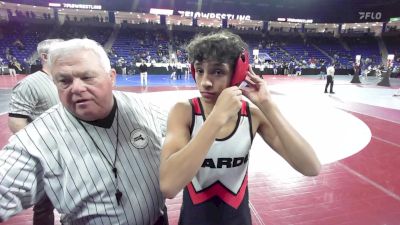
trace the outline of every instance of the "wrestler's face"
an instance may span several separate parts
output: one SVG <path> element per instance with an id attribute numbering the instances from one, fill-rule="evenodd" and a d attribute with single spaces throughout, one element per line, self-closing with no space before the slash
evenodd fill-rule
<path id="1" fill-rule="evenodd" d="M 232 74 L 232 69 L 228 63 L 223 63 L 212 60 L 200 62 L 196 60 L 194 64 L 196 83 L 197 87 L 199 90 L 203 100 L 206 102 L 211 102 L 215 103 L 219 95 L 225 88 L 229 87 L 230 82 Z"/>
<path id="2" fill-rule="evenodd" d="M 89 50 L 83 50 L 58 58 L 54 63 L 51 73 L 53 75 L 53 79 L 58 89 L 60 100 L 67 110 L 80 119 L 87 121 L 92 121 L 105 118 L 111 111 L 113 104 L 113 99 L 112 90 L 116 74 L 115 70 L 105 71 L 104 67 L 101 64 L 98 56 L 93 52 Z"/>

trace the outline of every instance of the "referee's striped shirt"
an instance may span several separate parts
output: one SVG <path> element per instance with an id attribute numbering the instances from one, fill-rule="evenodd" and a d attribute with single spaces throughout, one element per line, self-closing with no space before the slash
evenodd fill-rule
<path id="1" fill-rule="evenodd" d="M 26 118 L 30 121 L 34 120 L 44 112 L 59 102 L 59 98 L 57 89 L 53 82 L 51 77 L 42 71 L 37 71 L 22 80 L 13 88 L 9 105 L 9 116 L 14 117 L 21 117 Z"/>
<path id="2" fill-rule="evenodd" d="M 33 205 L 46 193 L 57 210 L 66 216 L 65 220 L 71 224 L 93 224 L 100 225 L 121 224 L 152 225 L 162 214 L 164 199 L 159 189 L 159 169 L 162 134 L 165 130 L 166 122 L 166 113 L 133 93 L 116 92 L 113 93 L 117 101 L 118 108 L 111 127 L 104 128 L 79 121 L 60 104 L 50 109 L 23 129 L 10 138 L 9 142 L 0 153 L 0 221 L 4 220 L 24 209 Z M 118 171 L 118 181 L 119 190 L 123 193 L 120 206 L 115 199 L 116 186 L 116 180 L 112 172 L 112 168 L 107 161 L 113 162 L 115 154 L 115 146 L 117 142 L 117 117 L 119 122 L 118 153 L 116 164 Z M 99 150 L 93 142 L 97 144 Z"/>

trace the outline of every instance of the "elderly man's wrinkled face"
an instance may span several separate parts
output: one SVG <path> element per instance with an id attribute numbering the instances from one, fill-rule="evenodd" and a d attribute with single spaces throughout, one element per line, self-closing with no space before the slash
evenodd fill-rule
<path id="1" fill-rule="evenodd" d="M 72 54 L 58 58 L 53 64 L 51 72 L 55 83 L 58 89 L 60 100 L 65 107 L 73 114 L 80 119 L 87 121 L 92 121 L 105 118 L 111 111 L 113 103 L 113 99 L 112 90 L 115 78 L 115 70 L 106 71 L 100 63 L 99 57 L 94 52 L 87 50 L 79 51 Z"/>

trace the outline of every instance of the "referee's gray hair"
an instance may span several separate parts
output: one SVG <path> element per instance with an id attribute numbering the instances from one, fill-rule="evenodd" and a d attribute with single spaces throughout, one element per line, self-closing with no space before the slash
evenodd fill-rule
<path id="1" fill-rule="evenodd" d="M 52 68 L 55 62 L 58 58 L 63 57 L 70 55 L 79 51 L 86 50 L 91 51 L 97 55 L 104 70 L 107 72 L 111 71 L 111 66 L 110 61 L 104 49 L 100 44 L 93 40 L 85 38 L 81 39 L 75 38 L 77 39 L 72 39 L 62 42 L 56 43 L 50 47 L 49 54 L 49 60 L 48 60 L 50 68 Z"/>
<path id="2" fill-rule="evenodd" d="M 61 42 L 65 41 L 62 39 L 48 39 L 44 40 L 38 43 L 37 48 L 37 52 L 39 55 L 43 53 L 47 54 L 49 52 L 50 46 L 54 43 Z"/>

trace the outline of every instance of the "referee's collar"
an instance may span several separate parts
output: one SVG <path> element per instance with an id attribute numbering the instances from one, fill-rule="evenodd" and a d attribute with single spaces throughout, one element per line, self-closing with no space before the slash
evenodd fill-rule
<path id="1" fill-rule="evenodd" d="M 97 126 L 105 128 L 109 128 L 112 126 L 112 122 L 113 123 L 117 108 L 117 101 L 115 97 L 116 96 L 113 96 L 114 102 L 113 107 L 109 115 L 105 118 L 93 121 L 83 121 L 94 126 Z"/>

